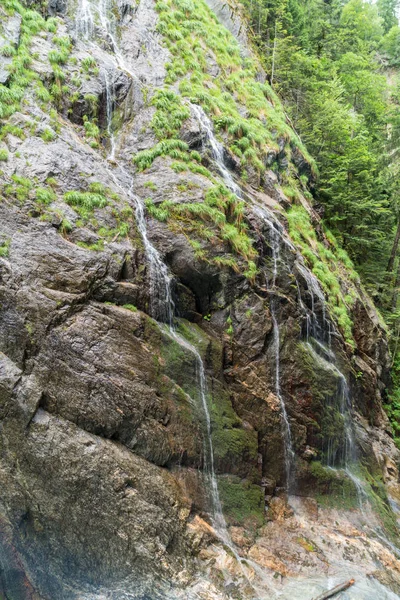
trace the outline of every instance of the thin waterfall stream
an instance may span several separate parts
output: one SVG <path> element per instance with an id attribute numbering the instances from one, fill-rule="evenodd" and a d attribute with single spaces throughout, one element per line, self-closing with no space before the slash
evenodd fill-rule
<path id="1" fill-rule="evenodd" d="M 275 369 L 275 392 L 280 404 L 282 419 L 282 429 L 284 444 L 284 448 L 286 479 L 286 486 L 288 493 L 293 483 L 293 475 L 295 455 L 293 448 L 291 429 L 284 399 L 281 392 L 280 379 L 280 338 L 279 327 L 276 314 L 276 299 L 275 294 L 276 282 L 278 271 L 278 265 L 280 258 L 280 250 L 281 236 L 277 229 L 273 220 L 268 219 L 266 212 L 260 209 L 255 210 L 267 224 L 270 231 L 270 242 L 272 251 L 273 267 L 272 285 L 270 287 L 272 294 L 270 308 L 273 325 L 274 339 Z M 225 184 L 230 191 L 240 198 L 243 198 L 241 190 L 234 180 L 230 172 L 225 165 L 224 160 L 224 150 L 222 144 L 216 139 L 211 121 L 207 116 L 201 107 L 195 104 L 189 104 L 196 117 L 201 128 L 206 134 L 211 147 L 213 157 L 217 168 L 222 177 Z"/>
<path id="2" fill-rule="evenodd" d="M 118 170 L 129 183 L 128 195 L 135 204 L 137 226 L 142 238 L 147 262 L 149 267 L 150 299 L 149 313 L 159 324 L 162 331 L 194 357 L 198 382 L 198 393 L 200 408 L 204 418 L 205 428 L 203 441 L 204 461 L 203 469 L 207 483 L 210 503 L 210 517 L 218 538 L 230 549 L 238 563 L 245 578 L 256 593 L 258 599 L 264 597 L 265 590 L 259 591 L 249 579 L 243 563 L 230 537 L 223 513 L 215 470 L 210 413 L 207 400 L 207 379 L 203 361 L 198 349 L 180 335 L 174 326 L 174 316 L 175 310 L 172 291 L 172 279 L 158 251 L 149 239 L 143 204 L 134 192 L 134 179 L 126 169 L 115 159 L 116 147 L 112 126 L 112 120 L 115 101 L 113 84 L 108 73 L 104 71 L 107 129 L 110 140 L 108 160 L 115 163 L 115 170 L 108 170 L 116 186 L 127 193 L 116 174 Z M 336 365 L 336 358 L 331 348 L 331 338 L 334 328 L 326 317 L 324 296 L 317 281 L 305 266 L 300 264 L 298 270 L 306 280 L 312 299 L 312 310 L 308 309 L 301 297 L 299 284 L 296 278 L 299 297 L 299 303 L 305 315 L 307 324 L 306 341 L 316 360 L 324 360 L 328 368 L 337 374 L 339 381 L 340 408 L 345 430 L 345 447 L 342 453 L 343 469 L 358 491 L 361 511 L 365 505 L 367 496 L 361 481 L 351 469 L 357 460 L 351 414 L 351 400 L 346 379 Z M 275 390 L 281 409 L 287 493 L 293 489 L 295 456 L 290 423 L 281 389 L 280 376 L 280 336 L 277 312 L 276 284 L 283 236 L 275 221 L 265 209 L 260 214 L 269 228 L 273 270 L 271 282 L 267 282 L 271 295 L 270 309 L 273 328 L 273 340 L 275 360 Z M 223 146 L 215 137 L 211 122 L 199 106 L 192 103 L 191 107 L 210 144 L 216 166 L 227 188 L 242 199 L 242 193 L 225 164 Z M 111 43 L 117 66 L 127 72 L 132 78 L 138 79 L 125 65 L 124 59 L 116 40 L 114 26 L 109 17 L 110 7 L 108 0 L 100 0 L 97 10 L 101 25 Z M 77 15 L 76 34 L 94 42 L 95 19 L 91 2 L 87 0 L 80 0 Z M 314 296 L 321 302 L 323 313 L 322 323 L 315 311 Z M 328 451 L 328 467 L 338 469 L 335 454 Z M 248 564 L 263 580 L 261 567 L 247 559 Z M 311 342 L 311 338 L 315 343 L 317 350 Z"/>
<path id="3" fill-rule="evenodd" d="M 365 518 L 369 530 L 388 548 L 398 556 L 400 556 L 400 549 L 388 539 L 382 528 L 376 521 L 374 525 L 375 516 L 366 484 L 357 474 L 357 466 L 359 461 L 352 415 L 352 405 L 349 387 L 345 376 L 338 367 L 336 355 L 332 348 L 332 335 L 337 335 L 336 329 L 326 316 L 325 298 L 316 278 L 302 263 L 296 262 L 296 269 L 306 281 L 311 298 L 311 314 L 301 297 L 299 284 L 296 278 L 299 297 L 299 304 L 306 317 L 306 344 L 309 351 L 315 361 L 320 363 L 326 371 L 334 374 L 338 380 L 337 393 L 338 407 L 343 423 L 344 443 L 342 448 L 333 448 L 332 441 L 328 439 L 328 445 L 326 449 L 326 467 L 334 471 L 344 473 L 353 484 L 357 495 L 358 505 L 361 515 Z M 320 301 L 322 312 L 322 320 L 318 318 L 315 306 L 315 296 Z"/>
<path id="4" fill-rule="evenodd" d="M 273 326 L 274 343 L 275 365 L 275 392 L 280 404 L 282 419 L 282 427 L 284 446 L 284 452 L 286 479 L 286 488 L 288 495 L 292 491 L 294 480 L 293 482 L 295 463 L 295 453 L 293 448 L 291 428 L 284 399 L 281 392 L 280 375 L 280 335 L 279 326 L 276 313 L 276 282 L 278 271 L 278 265 L 280 258 L 280 237 L 278 232 L 272 222 L 268 222 L 270 229 L 270 239 L 272 251 L 273 265 L 273 270 L 272 283 L 270 289 L 272 293 L 270 304 L 270 309 Z"/>
<path id="5" fill-rule="evenodd" d="M 106 91 L 106 109 L 107 129 L 110 139 L 110 150 L 107 159 L 116 163 L 116 167 L 130 183 L 128 194 L 135 204 L 136 210 L 136 221 L 144 246 L 146 259 L 149 266 L 150 300 L 149 314 L 160 324 L 161 329 L 174 341 L 193 355 L 196 365 L 200 406 L 205 422 L 205 433 L 203 442 L 204 450 L 204 471 L 207 481 L 207 486 L 210 497 L 210 515 L 213 526 L 219 538 L 235 555 L 241 565 L 241 560 L 232 543 L 223 514 L 214 464 L 214 456 L 212 443 L 211 418 L 207 401 L 207 382 L 204 364 L 201 356 L 196 347 L 178 333 L 174 325 L 174 317 L 175 309 L 171 287 L 172 279 L 158 251 L 151 242 L 148 236 L 143 204 L 134 192 L 134 179 L 129 173 L 115 158 L 115 142 L 112 130 L 112 120 L 114 104 L 113 91 L 108 72 L 105 70 L 104 76 Z M 110 9 L 109 0 L 100 0 L 98 7 L 98 12 L 101 24 L 111 41 L 118 65 L 136 79 L 135 75 L 131 73 L 124 63 L 123 57 L 118 47 L 108 15 Z M 86 39 L 93 38 L 94 26 L 94 19 L 91 3 L 86 0 L 81 0 L 78 12 L 82 19 L 79 31 Z M 111 176 L 114 182 L 122 191 L 127 192 L 111 170 Z"/>

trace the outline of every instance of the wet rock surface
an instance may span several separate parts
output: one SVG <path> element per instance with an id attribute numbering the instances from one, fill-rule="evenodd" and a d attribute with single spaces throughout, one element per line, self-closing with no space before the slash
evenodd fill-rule
<path id="1" fill-rule="evenodd" d="M 365 532 L 365 511 L 376 509 L 370 497 L 359 507 L 357 493 L 344 474 L 332 475 L 320 464 L 333 437 L 343 441 L 343 422 L 336 401 L 343 371 L 350 385 L 358 451 L 384 518 L 388 517 L 386 487 L 394 504 L 399 501 L 399 453 L 393 444 L 382 407 L 382 394 L 387 384 L 389 364 L 385 332 L 372 305 L 361 289 L 352 311 L 355 345 L 350 349 L 302 266 L 304 262 L 289 240 L 283 209 L 290 206 L 273 171 L 265 171 L 262 179 L 253 169 L 241 184 L 247 225 L 257 253 L 257 276 L 244 277 L 243 257 L 234 262 L 228 242 L 210 235 L 194 246 L 195 231 L 179 221 L 172 223 L 145 213 L 146 235 L 168 267 L 179 333 L 197 349 L 205 369 L 215 469 L 221 502 L 234 550 L 248 562 L 244 567 L 221 540 L 210 517 L 210 497 L 205 445 L 206 425 L 200 401 L 198 362 L 192 352 L 178 343 L 166 326 L 152 319 L 151 300 L 155 287 L 139 217 L 145 203 L 180 205 L 201 203 L 214 184 L 201 170 L 181 171 L 173 156 L 158 156 L 147 169 L 138 172 L 131 157 L 155 146 L 153 94 L 164 85 L 170 54 L 157 27 L 158 17 L 152 0 L 117 4 L 118 50 L 125 59 L 121 66 L 109 33 L 99 28 L 93 45 L 77 34 L 71 2 L 48 2 L 49 15 L 60 15 L 58 36 L 71 35 L 71 59 L 65 66 L 67 83 L 79 76 L 72 101 L 67 94 L 60 99 L 57 118 L 47 112 L 32 92 L 25 107 L 8 119 L 13 128 L 5 138 L 10 159 L 1 163 L 0 259 L 0 594 L 12 599 L 195 598 L 252 598 L 290 592 L 293 581 L 304 588 L 304 599 L 322 589 L 325 581 L 356 569 L 368 600 L 387 587 L 399 593 L 400 572 L 395 550 L 377 537 L 381 521 Z M 192 115 L 180 129 L 181 138 L 220 182 L 207 135 Z M 33 68 L 46 87 L 55 79 L 47 54 L 56 48 L 52 34 L 32 38 Z M 282 397 L 285 405 L 293 443 L 295 482 L 288 502 L 282 491 L 288 486 L 285 442 L 282 426 Z M 332 328 L 330 349 L 335 355 L 335 372 L 327 349 L 318 349 L 308 334 L 310 316 Z M 246 38 L 240 22 L 227 8 L 212 0 L 212 7 L 246 50 Z M 1 15 L 0 44 L 18 44 L 20 19 Z M 100 134 L 88 135 L 85 117 L 96 104 Z M 240 161 L 225 148 L 223 159 L 239 182 Z M 114 137 L 110 140 L 108 104 L 111 88 Z M 99 194 L 94 207 L 81 206 L 89 198 L 70 194 Z M 288 167 L 282 148 L 271 153 L 273 161 L 281 154 L 281 168 Z M 209 70 L 218 78 L 218 64 L 210 53 Z M 273 229 L 280 232 L 278 249 L 274 240 Z M 345 491 L 351 500 L 340 510 Z M 0 81 L 6 84 L 9 72 L 6 67 Z M 325 579 L 311 582 L 317 570 Z M 335 506 L 323 505 L 328 495 Z"/>

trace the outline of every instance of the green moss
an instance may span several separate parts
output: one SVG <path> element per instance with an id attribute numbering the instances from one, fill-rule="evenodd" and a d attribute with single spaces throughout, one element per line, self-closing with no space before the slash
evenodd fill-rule
<path id="1" fill-rule="evenodd" d="M 218 477 L 218 486 L 224 514 L 229 523 L 245 526 L 251 528 L 256 528 L 262 526 L 264 522 L 264 496 L 261 487 L 253 484 L 246 480 L 242 480 L 235 476 L 227 475 Z"/>
<path id="2" fill-rule="evenodd" d="M 355 273 L 351 262 L 346 252 L 331 242 L 335 239 L 331 233 L 327 237 L 332 245 L 328 248 L 318 240 L 307 211 L 302 206 L 293 206 L 287 213 L 290 235 L 294 243 L 298 246 L 310 268 L 319 281 L 327 299 L 327 303 L 331 314 L 335 319 L 347 342 L 353 347 L 355 346 L 352 330 L 353 324 L 350 315 L 351 308 L 354 303 L 354 299 L 358 294 L 353 282 L 358 282 L 358 277 Z M 346 289 L 340 284 L 343 279 L 347 282 Z"/>
<path id="3" fill-rule="evenodd" d="M 328 459 L 328 450 L 333 457 L 345 447 L 345 420 L 341 412 L 341 380 L 339 376 L 324 359 L 313 350 L 312 343 L 306 343 L 300 342 L 293 348 L 288 349 L 299 368 L 306 383 L 306 392 L 310 397 L 310 411 L 314 419 L 314 424 L 309 426 L 310 430 L 324 460 Z"/>
<path id="4" fill-rule="evenodd" d="M 313 479 L 313 486 L 310 491 L 321 505 L 332 508 L 351 509 L 358 508 L 359 504 L 357 490 L 353 482 L 349 479 L 345 473 L 324 467 L 319 461 L 313 461 L 310 466 L 310 473 Z"/>

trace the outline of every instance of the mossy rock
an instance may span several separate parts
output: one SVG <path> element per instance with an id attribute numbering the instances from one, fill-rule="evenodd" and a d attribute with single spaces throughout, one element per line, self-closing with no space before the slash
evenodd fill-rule
<path id="1" fill-rule="evenodd" d="M 318 447 L 323 457 L 327 458 L 327 456 L 340 458 L 341 451 L 344 449 L 346 441 L 345 426 L 345 421 L 341 411 L 341 389 L 342 381 L 339 373 L 334 370 L 330 363 L 317 353 L 313 348 L 311 343 L 300 342 L 296 346 L 294 352 L 294 360 L 297 368 L 300 372 L 299 381 L 304 381 L 309 399 L 307 410 L 307 414 L 311 419 L 308 432 L 310 445 Z"/>
<path id="2" fill-rule="evenodd" d="M 242 421 L 233 409 L 229 394 L 218 381 L 213 381 L 213 395 L 209 397 L 210 406 L 212 433 L 212 440 L 216 467 L 219 472 L 226 472 L 251 478 L 257 481 L 259 477 L 256 471 L 258 452 L 258 435 L 256 431 L 250 428 L 244 428 Z"/>
<path id="3" fill-rule="evenodd" d="M 261 487 L 253 484 L 247 480 L 242 480 L 236 476 L 228 475 L 218 477 L 218 486 L 224 514 L 228 524 L 243 526 L 253 530 L 263 525 L 264 521 L 265 504 L 263 491 Z"/>
<path id="4" fill-rule="evenodd" d="M 359 504 L 359 499 L 356 486 L 346 474 L 340 471 L 334 470 L 323 465 L 318 461 L 314 461 L 310 464 L 309 471 L 310 480 L 309 485 L 309 490 L 310 495 L 314 496 L 320 505 L 331 508 L 350 509 L 358 508 Z"/>

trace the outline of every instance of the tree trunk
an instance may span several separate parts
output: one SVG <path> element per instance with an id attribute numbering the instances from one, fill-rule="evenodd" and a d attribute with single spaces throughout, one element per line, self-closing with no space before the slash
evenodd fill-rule
<path id="1" fill-rule="evenodd" d="M 352 579 L 342 584 L 340 584 L 331 590 L 323 593 L 313 600 L 327 600 L 332 597 L 345 590 L 352 586 L 355 582 L 355 581 L 356 580 Z"/>
<path id="2" fill-rule="evenodd" d="M 275 67 L 275 57 L 276 53 L 277 33 L 277 19 L 275 22 L 274 42 L 273 46 L 272 65 L 271 74 L 271 78 L 270 82 L 272 87 L 273 83 Z"/>
<path id="3" fill-rule="evenodd" d="M 392 248 L 390 256 L 387 267 L 387 271 L 388 273 L 392 273 L 393 272 L 394 264 L 400 240 L 400 219 L 399 217 L 398 221 L 396 233 L 392 247 Z"/>
<path id="4" fill-rule="evenodd" d="M 400 260 L 398 266 L 397 270 L 397 274 L 395 284 L 393 289 L 392 304 L 392 310 L 393 314 L 396 311 L 398 298 L 400 283 Z"/>

